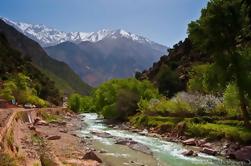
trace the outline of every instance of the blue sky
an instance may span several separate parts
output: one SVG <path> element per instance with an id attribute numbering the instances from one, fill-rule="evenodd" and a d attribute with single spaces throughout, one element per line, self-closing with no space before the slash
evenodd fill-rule
<path id="1" fill-rule="evenodd" d="M 167 46 L 171 46 L 177 42 L 184 39 L 187 35 L 187 25 L 189 22 L 198 18 L 200 14 L 201 9 L 206 6 L 207 0 L 2 0 L 0 7 L 0 16 L 8 18 L 17 21 L 39 24 L 44 24 L 50 27 L 53 27 L 65 31 L 81 31 L 88 32 L 95 31 L 106 28 L 107 29 L 124 29 L 127 31 L 142 35 L 154 41 L 158 42 Z"/>

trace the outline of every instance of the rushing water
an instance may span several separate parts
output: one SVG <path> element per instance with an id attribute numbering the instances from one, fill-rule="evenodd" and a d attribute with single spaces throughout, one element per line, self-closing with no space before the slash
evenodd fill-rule
<path id="1" fill-rule="evenodd" d="M 89 113 L 83 116 L 84 121 L 87 125 L 85 129 L 81 130 L 81 136 L 87 136 L 99 142 L 104 145 L 109 146 L 115 146 L 114 141 L 110 138 L 101 138 L 97 136 L 91 134 L 91 131 L 104 132 L 111 134 L 112 136 L 126 138 L 130 138 L 135 141 L 143 144 L 148 146 L 152 150 L 154 158 L 158 161 L 157 165 L 162 166 L 219 166 L 234 166 L 243 165 L 240 163 L 229 160 L 223 159 L 213 156 L 206 155 L 201 153 L 199 153 L 197 157 L 184 157 L 181 153 L 186 150 L 184 146 L 176 143 L 164 141 L 160 139 L 147 136 L 143 136 L 139 134 L 124 130 L 114 129 L 110 128 L 103 123 L 101 119 L 97 119 L 97 115 Z M 128 155 L 128 156 L 131 154 L 124 154 L 125 156 Z M 116 152 L 119 153 L 121 152 Z"/>

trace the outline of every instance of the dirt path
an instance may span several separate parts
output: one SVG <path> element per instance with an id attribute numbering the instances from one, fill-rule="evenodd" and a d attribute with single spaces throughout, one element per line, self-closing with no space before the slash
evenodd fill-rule
<path id="1" fill-rule="evenodd" d="M 11 157 L 20 165 L 29 166 L 45 164 L 49 166 L 65 165 L 68 166 L 94 166 L 101 165 L 95 159 L 96 156 L 90 155 L 86 157 L 87 151 L 88 148 L 84 145 L 84 140 L 81 140 L 74 132 L 81 127 L 81 122 L 78 118 L 78 116 L 68 112 L 61 108 L 49 108 L 38 110 L 12 109 L 1 109 L 0 118 L 5 119 L 6 123 L 2 123 L 6 131 L 2 133 L 2 138 L 0 152 L 8 154 Z M 30 125 L 27 114 L 32 116 L 34 123 Z"/>

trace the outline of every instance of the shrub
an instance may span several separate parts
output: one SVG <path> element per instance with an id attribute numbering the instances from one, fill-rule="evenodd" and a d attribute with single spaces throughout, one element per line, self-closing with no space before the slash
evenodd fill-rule
<path id="1" fill-rule="evenodd" d="M 165 126 L 165 128 L 169 128 L 170 129 L 174 128 L 177 123 L 183 120 L 183 118 L 171 117 L 153 116 L 149 116 L 141 114 L 138 114 L 130 118 L 130 123 L 131 123 L 136 126 L 141 127 L 155 127 L 162 128 L 160 127 Z"/>
<path id="2" fill-rule="evenodd" d="M 72 111 L 76 112 L 80 112 L 81 110 L 81 95 L 74 93 L 76 94 L 73 94 L 69 97 L 68 102 L 68 106 Z"/>
<path id="3" fill-rule="evenodd" d="M 3 166 L 17 166 L 15 159 L 10 156 L 9 154 L 0 152 L 0 165 Z"/>
<path id="4" fill-rule="evenodd" d="M 164 64 L 164 65 L 161 66 L 159 71 L 155 77 L 154 80 L 157 84 L 158 87 L 161 94 L 171 97 L 172 96 L 177 92 L 185 88 L 184 87 L 184 86 L 180 80 L 175 70 L 173 70 L 168 66 Z"/>
<path id="5" fill-rule="evenodd" d="M 154 115 L 171 116 L 184 117 L 188 117 L 193 115 L 193 112 L 189 104 L 183 101 L 179 100 L 175 98 L 171 100 L 168 100 L 164 98 L 159 99 L 161 100 L 150 100 L 150 102 L 148 102 L 145 100 L 141 100 L 139 103 L 139 107 L 140 111 L 147 115 Z"/>
<path id="6" fill-rule="evenodd" d="M 59 115 L 57 115 L 51 114 L 45 111 L 41 110 L 40 110 L 36 113 L 38 113 L 38 115 L 42 117 L 46 122 L 51 123 L 49 122 L 61 121 L 62 119 L 63 118 Z"/>
<path id="7" fill-rule="evenodd" d="M 207 72 L 209 68 L 210 65 L 208 64 L 203 64 L 201 65 L 197 65 L 193 66 L 190 72 L 189 71 L 189 76 L 190 78 L 187 84 L 187 86 L 190 91 L 201 92 L 208 92 L 207 84 L 206 79 L 207 81 Z"/>
<path id="8" fill-rule="evenodd" d="M 137 112 L 138 105 L 137 104 L 140 99 L 145 100 L 150 100 L 151 98 L 155 98 L 159 96 L 157 89 L 148 81 L 141 81 L 134 79 L 129 78 L 131 79 L 116 79 L 108 81 L 104 83 L 97 88 L 93 94 L 93 101 L 96 110 L 101 112 L 105 118 L 107 118 L 115 120 L 123 120 L 127 119 L 127 116 L 134 114 Z"/>
<path id="9" fill-rule="evenodd" d="M 235 141 L 237 141 L 245 143 L 250 143 L 251 141 L 251 130 L 242 127 L 225 125 L 221 124 L 214 124 L 210 123 L 202 124 L 188 123 L 187 134 L 192 136 L 203 137 L 207 137 L 211 139 L 215 139 L 226 138 Z"/>

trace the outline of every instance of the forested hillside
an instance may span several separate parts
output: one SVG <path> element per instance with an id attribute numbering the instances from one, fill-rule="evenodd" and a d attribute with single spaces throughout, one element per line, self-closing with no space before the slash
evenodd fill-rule
<path id="1" fill-rule="evenodd" d="M 4 21 L 0 20 L 0 30 L 5 36 L 8 42 L 11 47 L 17 50 L 25 57 L 30 57 L 31 61 L 35 65 L 43 71 L 43 73 L 47 74 L 53 81 L 55 81 L 57 87 L 64 93 L 69 93 L 76 92 L 76 91 L 82 94 L 88 94 L 91 88 L 91 87 L 83 82 L 82 81 L 71 69 L 68 65 L 62 62 L 50 58 L 39 44 L 25 36 L 14 28 L 4 22 Z M 64 88 L 66 89 L 61 89 Z"/>
<path id="2" fill-rule="evenodd" d="M 13 49 L 9 44 L 4 34 L 0 32 L 0 79 L 2 83 L 1 88 L 0 97 L 8 100 L 15 99 L 19 102 L 24 103 L 28 102 L 34 104 L 38 106 L 43 106 L 47 105 L 45 101 L 41 100 L 43 99 L 57 105 L 60 104 L 61 100 L 60 96 L 59 91 L 55 86 L 53 81 L 52 81 L 46 76 L 37 68 L 32 64 L 30 57 L 23 57 L 19 51 Z"/>

